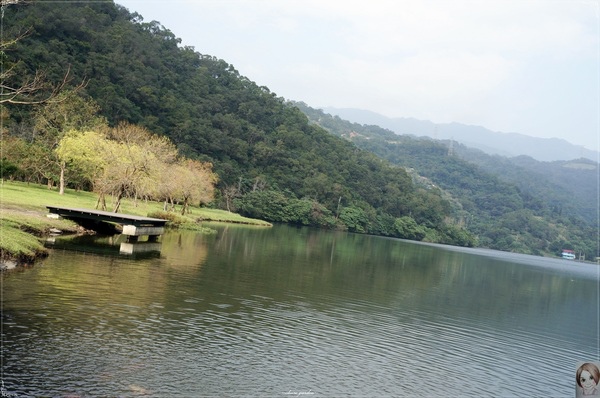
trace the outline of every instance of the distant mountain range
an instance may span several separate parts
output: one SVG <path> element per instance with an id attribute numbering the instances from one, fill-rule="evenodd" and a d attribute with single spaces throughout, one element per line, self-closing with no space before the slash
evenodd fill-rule
<path id="1" fill-rule="evenodd" d="M 304 112 L 311 122 L 353 143 L 358 147 L 409 171 L 418 187 L 429 192 L 438 191 L 451 204 L 456 218 L 477 236 L 480 246 L 501 250 L 542 255 L 559 255 L 564 248 L 577 247 L 590 258 L 598 257 L 598 210 L 597 199 L 599 162 L 582 158 L 556 161 L 540 161 L 526 155 L 507 157 L 496 154 L 489 154 L 456 141 L 395 133 L 391 130 L 374 124 L 361 124 L 349 121 L 296 101 L 292 104 Z"/>
<path id="2" fill-rule="evenodd" d="M 404 134 L 429 137 L 442 140 L 454 140 L 470 147 L 479 149 L 489 154 L 510 157 L 526 155 L 540 161 L 552 161 L 585 158 L 596 161 L 599 159 L 600 153 L 570 143 L 564 139 L 552 138 L 539 138 L 517 133 L 505 133 L 492 131 L 483 127 L 456 123 L 437 124 L 430 121 L 407 118 L 390 118 L 374 112 L 360 109 L 324 107 L 323 111 L 332 115 L 336 115 L 343 119 L 360 124 L 375 125 L 388 129 L 398 134 Z"/>

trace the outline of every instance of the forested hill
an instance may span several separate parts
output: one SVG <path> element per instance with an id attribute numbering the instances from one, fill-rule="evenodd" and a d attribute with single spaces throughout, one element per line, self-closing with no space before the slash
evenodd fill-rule
<path id="1" fill-rule="evenodd" d="M 562 249 L 569 248 L 586 254 L 588 259 L 598 255 L 598 214 L 597 199 L 598 179 L 598 164 L 584 159 L 567 162 L 539 162 L 527 157 L 509 158 L 488 155 L 478 150 L 470 149 L 455 142 L 435 140 L 404 135 L 397 135 L 391 131 L 377 126 L 369 126 L 352 123 L 310 107 L 302 103 L 294 103 L 307 115 L 312 122 L 325 128 L 333 134 L 344 137 L 358 146 L 398 165 L 417 170 L 417 175 L 428 178 L 428 183 L 437 185 L 459 203 L 462 215 L 468 229 L 479 237 L 481 245 L 501 250 L 538 254 L 547 253 L 559 254 Z"/>
<path id="2" fill-rule="evenodd" d="M 3 138 L 19 139 L 34 146 L 23 146 L 33 152 L 36 145 L 45 145 L 36 139 L 39 114 L 53 121 L 94 108 L 113 126 L 123 121 L 142 126 L 173 141 L 181 154 L 189 158 L 212 162 L 219 179 L 217 201 L 212 205 L 239 211 L 246 215 L 274 221 L 344 229 L 352 231 L 472 246 L 474 238 L 456 223 L 450 203 L 441 197 L 441 191 L 416 186 L 403 168 L 392 165 L 309 122 L 303 113 L 263 87 L 242 76 L 227 62 L 180 45 L 180 40 L 157 22 L 144 22 L 141 16 L 111 2 L 38 2 L 8 6 L 5 10 L 3 44 L 27 29 L 29 33 L 7 48 L 4 67 L 12 73 L 11 86 L 16 87 L 32 80 L 37 71 L 42 71 L 51 82 L 60 82 L 68 70 L 71 86 L 86 81 L 85 87 L 76 93 L 91 106 L 80 109 L 71 96 L 58 107 L 7 104 L 3 109 Z M 26 179 L 41 181 L 53 179 L 47 174 L 56 162 L 39 163 L 42 172 L 14 173 Z M 52 147 L 38 151 L 46 156 L 53 156 Z M 6 159 L 18 164 L 19 159 Z"/>

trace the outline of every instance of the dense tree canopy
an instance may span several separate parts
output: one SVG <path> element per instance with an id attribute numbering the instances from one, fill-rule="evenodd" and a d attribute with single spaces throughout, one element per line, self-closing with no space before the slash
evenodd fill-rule
<path id="1" fill-rule="evenodd" d="M 559 256 L 563 249 L 573 249 L 591 259 L 598 254 L 597 196 L 587 193 L 598 189 L 597 178 L 598 165 L 588 161 L 561 162 L 557 165 L 521 158 L 509 159 L 486 155 L 479 151 L 469 151 L 463 146 L 453 143 L 453 155 L 449 149 L 450 144 L 425 138 L 419 138 L 406 135 L 401 136 L 376 126 L 366 126 L 348 122 L 309 107 L 302 103 L 294 103 L 316 124 L 328 129 L 332 134 L 344 137 L 358 146 L 394 163 L 415 170 L 414 176 L 416 181 L 432 190 L 440 188 L 444 191 L 438 196 L 449 199 L 439 205 L 453 205 L 453 215 L 460 219 L 467 229 L 478 236 L 480 245 L 502 250 L 539 254 L 552 253 Z M 461 231 L 446 230 L 446 234 L 452 235 L 455 242 L 460 240 Z M 576 180 L 582 188 L 577 198 L 573 196 Z M 396 225 L 401 227 L 408 224 L 398 220 Z M 563 163 L 572 164 L 570 168 L 561 167 Z M 427 207 L 431 209 L 431 204 L 436 202 L 430 200 Z M 436 210 L 435 214 L 446 214 Z"/>

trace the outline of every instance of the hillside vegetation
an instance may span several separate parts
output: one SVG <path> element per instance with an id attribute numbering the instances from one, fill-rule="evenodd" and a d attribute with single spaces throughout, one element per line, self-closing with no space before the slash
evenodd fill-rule
<path id="1" fill-rule="evenodd" d="M 591 259 L 597 256 L 598 248 L 597 163 L 584 159 L 567 162 L 539 162 L 527 157 L 509 158 L 487 155 L 480 151 L 469 149 L 455 142 L 445 142 L 405 135 L 401 136 L 377 126 L 367 126 L 349 122 L 312 108 L 302 103 L 294 103 L 316 124 L 395 164 L 415 170 L 415 175 L 425 184 L 441 188 L 454 205 L 455 216 L 460 218 L 468 230 L 478 236 L 480 245 L 500 250 L 537 254 L 547 254 L 560 255 L 561 249 L 573 249 Z"/>
<path id="2" fill-rule="evenodd" d="M 198 53 L 193 48 L 180 46 L 180 40 L 157 22 L 144 22 L 141 16 L 111 2 L 40 2 L 10 6 L 5 11 L 5 32 L 30 31 L 7 51 L 6 65 L 13 73 L 11 85 L 25 84 L 37 71 L 43 71 L 49 81 L 60 82 L 68 69 L 71 86 L 85 82 L 85 86 L 59 103 L 48 103 L 36 106 L 4 104 L 2 141 L 16 140 L 27 156 L 11 157 L 7 152 L 2 166 L 14 178 L 54 185 L 61 178 L 61 160 L 81 168 L 74 156 L 65 159 L 56 149 L 73 124 L 82 133 L 105 122 L 114 131 L 124 122 L 167 138 L 177 147 L 178 156 L 210 166 L 217 182 L 214 201 L 203 205 L 238 211 L 247 216 L 275 221 L 461 245 L 474 245 L 475 241 L 454 216 L 451 203 L 442 197 L 441 191 L 417 186 L 406 171 L 309 122 L 302 112 L 273 93 L 239 74 L 232 65 L 215 57 Z M 80 174 L 72 175 L 67 185 L 87 189 L 98 189 L 98 181 Z M 116 184 L 112 191 L 134 196 L 143 192 Z M 90 117 L 79 125 L 72 120 L 82 113 Z M 23 158 L 39 159 L 35 167 L 22 163 Z M 55 140 L 43 140 L 51 130 Z"/>

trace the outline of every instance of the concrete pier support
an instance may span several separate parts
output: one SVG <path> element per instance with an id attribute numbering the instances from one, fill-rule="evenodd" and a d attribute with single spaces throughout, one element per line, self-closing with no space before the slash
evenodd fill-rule
<path id="1" fill-rule="evenodd" d="M 161 243 L 147 242 L 134 243 L 132 242 L 124 242 L 120 244 L 120 254 L 129 254 L 127 255 L 135 254 L 151 252 L 161 252 Z"/>
<path id="2" fill-rule="evenodd" d="M 124 224 L 122 233 L 123 235 L 134 236 L 141 236 L 158 237 L 164 233 L 164 227 L 145 226 L 125 225 Z"/>

